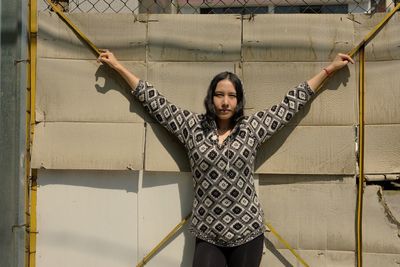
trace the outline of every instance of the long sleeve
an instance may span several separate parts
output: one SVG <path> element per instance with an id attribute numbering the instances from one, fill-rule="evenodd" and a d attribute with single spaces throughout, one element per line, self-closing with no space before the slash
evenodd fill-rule
<path id="1" fill-rule="evenodd" d="M 314 93 L 306 82 L 302 82 L 302 83 L 290 90 L 286 95 L 281 103 L 270 108 L 256 113 L 250 116 L 246 119 L 256 138 L 258 142 L 258 145 L 260 145 L 272 136 L 276 132 L 288 123 L 293 117 L 312 97 Z"/>
<path id="2" fill-rule="evenodd" d="M 185 144 L 190 134 L 190 129 L 198 122 L 198 117 L 195 113 L 182 109 L 171 103 L 154 88 L 150 83 L 141 80 L 136 88 L 131 91 L 131 92 L 139 101 L 147 112 L 159 123 L 178 138 L 181 143 Z"/>

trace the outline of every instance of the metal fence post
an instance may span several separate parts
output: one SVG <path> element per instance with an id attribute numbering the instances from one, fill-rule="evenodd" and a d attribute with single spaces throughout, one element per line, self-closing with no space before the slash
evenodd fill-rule
<path id="1" fill-rule="evenodd" d="M 0 25 L 1 29 L 0 44 L 0 113 L 0 228 L 0 266 L 11 266 L 21 267 L 25 266 L 26 232 L 26 216 L 25 212 L 26 204 L 26 182 L 25 167 L 26 145 L 26 110 L 27 69 L 27 2 L 23 0 L 16 0 L 12 1 L 0 1 Z"/>

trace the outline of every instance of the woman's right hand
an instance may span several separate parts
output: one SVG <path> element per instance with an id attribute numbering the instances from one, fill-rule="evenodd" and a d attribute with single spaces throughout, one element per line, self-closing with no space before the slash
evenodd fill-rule
<path id="1" fill-rule="evenodd" d="M 121 65 L 117 58 L 115 57 L 113 53 L 108 50 L 104 49 L 100 49 L 100 54 L 97 60 L 99 62 L 104 63 L 108 65 L 112 68 L 116 70 L 121 67 Z"/>
<path id="2" fill-rule="evenodd" d="M 137 86 L 140 80 L 138 77 L 122 65 L 114 55 L 113 53 L 108 50 L 100 50 L 100 54 L 97 60 L 99 62 L 106 64 L 116 71 L 124 78 L 131 88 L 131 90 L 134 90 Z"/>

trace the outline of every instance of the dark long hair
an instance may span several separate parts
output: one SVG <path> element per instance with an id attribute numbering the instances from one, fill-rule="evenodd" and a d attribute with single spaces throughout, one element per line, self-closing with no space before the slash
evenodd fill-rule
<path id="1" fill-rule="evenodd" d="M 204 104 L 206 111 L 206 115 L 209 120 L 216 120 L 217 117 L 214 105 L 213 99 L 214 95 L 218 82 L 226 79 L 232 82 L 236 91 L 237 105 L 234 116 L 232 118 L 232 122 L 235 123 L 239 121 L 243 117 L 244 113 L 244 109 L 245 103 L 244 93 L 242 83 L 238 76 L 236 74 L 226 71 L 216 75 L 211 81 L 208 89 L 207 94 L 204 100 Z"/>

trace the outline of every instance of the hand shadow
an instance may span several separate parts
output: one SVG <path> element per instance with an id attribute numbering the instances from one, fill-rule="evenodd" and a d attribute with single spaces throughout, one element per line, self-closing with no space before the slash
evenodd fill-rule
<path id="1" fill-rule="evenodd" d="M 143 110 L 142 106 L 135 102 L 134 97 L 132 96 L 130 87 L 120 75 L 113 69 L 106 65 L 100 65 L 95 74 L 95 88 L 99 93 L 104 94 L 108 93 L 111 89 L 117 91 L 123 95 L 128 100 L 130 104 L 129 111 L 132 113 L 136 113 L 140 117 L 146 121 L 151 120 L 149 115 Z M 104 81 L 103 85 L 98 84 L 101 77 Z"/>
<path id="2" fill-rule="evenodd" d="M 96 90 L 100 93 L 105 94 L 111 90 L 116 90 L 128 99 L 130 103 L 130 112 L 138 114 L 138 116 L 144 120 L 145 126 L 147 128 L 151 127 L 146 122 L 152 124 L 151 129 L 159 141 L 159 142 L 173 159 L 178 166 L 180 171 L 190 171 L 189 162 L 183 146 L 178 139 L 157 123 L 157 121 L 148 114 L 140 103 L 136 101 L 130 91 L 131 91 L 130 87 L 122 77 L 114 70 L 107 65 L 100 65 L 95 74 L 96 83 L 95 86 Z M 104 85 L 99 84 L 100 79 L 104 79 Z"/>
<path id="3" fill-rule="evenodd" d="M 331 90 L 337 90 L 342 83 L 345 87 L 349 81 L 350 77 L 350 69 L 346 66 L 334 74 L 322 87 L 313 97 L 309 103 L 300 111 L 296 114 L 290 123 L 264 143 L 261 146 L 257 154 L 255 165 L 255 171 L 270 158 L 282 145 L 288 137 L 305 116 L 307 115 L 314 100 L 317 97 L 326 89 Z"/>
<path id="4" fill-rule="evenodd" d="M 348 66 L 345 67 L 338 71 L 334 74 L 330 78 L 322 87 L 318 92 L 316 95 L 318 95 L 323 91 L 326 89 L 331 90 L 337 90 L 341 84 L 345 87 L 346 87 L 348 82 L 349 82 L 350 76 L 350 71 Z"/>

